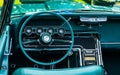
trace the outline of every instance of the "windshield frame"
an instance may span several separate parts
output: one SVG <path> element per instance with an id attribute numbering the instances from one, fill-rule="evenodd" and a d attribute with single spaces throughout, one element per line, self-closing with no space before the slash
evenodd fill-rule
<path id="1" fill-rule="evenodd" d="M 55 2 L 61 3 L 60 2 L 63 2 L 64 3 L 64 2 L 70 2 L 73 3 L 74 6 L 71 6 L 71 9 L 70 8 L 66 8 L 66 6 L 70 7 L 69 5 L 70 5 L 70 3 L 68 3 L 69 5 L 64 6 L 64 8 L 58 8 L 56 7 L 56 9 L 52 7 L 51 7 L 52 5 L 49 4 L 49 2 L 52 2 L 52 0 L 51 1 L 48 1 L 44 3 L 40 3 L 44 5 L 43 9 L 46 9 L 46 10 L 41 10 L 41 11 L 39 11 L 39 12 L 42 12 L 42 11 L 63 11 L 66 10 L 66 11 L 73 10 L 74 11 L 74 10 L 84 10 L 84 11 L 87 10 L 88 11 L 88 10 L 91 10 L 92 11 L 93 10 L 93 11 L 98 11 L 99 10 L 99 11 L 108 12 L 109 11 L 109 12 L 117 12 L 117 13 L 120 13 L 120 10 L 118 11 L 112 9 L 112 7 L 106 7 L 106 6 L 98 6 L 98 5 L 95 5 L 91 3 L 91 4 L 82 3 L 82 2 L 74 2 L 74 1 L 69 0 L 67 1 L 67 0 L 64 1 L 64 0 L 60 1 L 60 0 L 57 1 L 56 0 L 53 2 L 55 4 Z M 22 5 L 26 5 L 23 3 L 22 4 L 18 4 L 18 6 L 20 5 L 21 8 L 20 10 L 22 10 L 22 12 L 20 11 L 19 12 L 21 12 L 21 14 L 26 14 L 27 12 L 23 12 L 23 10 L 22 9 L 23 8 Z M 31 9 L 31 7 L 29 7 L 29 5 L 34 4 L 34 3 L 31 3 L 31 4 L 27 3 L 26 4 L 28 4 L 28 7 Z M 20 13 L 14 13 L 14 11 L 11 13 L 14 14 L 14 15 L 17 14 L 17 15 L 20 14 Z M 13 10 L 15 10 L 14 6 L 17 6 L 15 5 L 16 3 L 14 3 L 14 5 L 13 5 Z M 38 12 L 38 11 L 32 11 L 34 13 L 34 12 Z M 31 11 L 28 10 L 28 12 L 30 12 L 31 13 Z M 58 3 L 57 5 L 59 5 Z M 37 7 L 38 5 L 36 5 Z M 74 8 L 76 6 L 76 8 Z M 26 11 L 27 9 L 25 9 Z M 39 3 L 36 3 L 39 4 Z M 75 4 L 75 3 L 77 3 Z M 35 8 L 36 9 L 36 7 Z M 78 8 L 80 8 L 78 9 Z M 16 0 L 17 1 L 17 0 Z M 79 6 L 78 6 L 79 5 Z M 19 8 L 18 8 L 19 9 Z M 33 8 L 34 9 L 34 8 Z"/>
<path id="2" fill-rule="evenodd" d="M 0 35 L 2 33 L 6 25 L 10 25 L 10 17 L 12 12 L 11 11 L 13 6 L 14 0 L 4 0 L 3 3 L 2 9 L 1 12 L 0 27 Z"/>

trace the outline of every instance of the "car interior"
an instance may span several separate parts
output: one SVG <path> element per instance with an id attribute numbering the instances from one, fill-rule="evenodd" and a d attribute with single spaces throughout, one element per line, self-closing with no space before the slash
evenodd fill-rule
<path id="1" fill-rule="evenodd" d="M 93 4 L 95 0 L 2 0 L 3 4 L 1 8 L 0 9 L 1 13 L 0 18 L 0 71 L 0 75 L 120 75 L 120 32 L 120 9 L 119 11 L 114 11 L 110 10 L 111 8 L 115 2 L 111 2 L 113 1 L 111 0 L 107 5 L 106 0 L 96 0 L 95 4 L 99 5 L 103 5 L 101 7 L 95 6 L 91 5 Z M 84 8 L 75 10 L 80 3 L 84 1 L 85 2 L 89 5 L 83 4 L 82 5 L 87 7 L 87 9 Z M 71 7 L 66 4 L 67 3 L 70 5 L 74 6 L 74 9 L 69 9 L 67 8 Z M 117 3 L 116 4 L 120 6 L 120 1 L 116 0 Z M 36 8 L 41 8 L 39 12 L 33 10 L 37 10 L 38 9 Z M 114 10 L 118 10 L 120 7 L 116 8 L 114 8 Z M 60 7 L 58 8 L 59 3 L 60 3 Z M 39 6 L 40 3 L 43 6 Z M 69 10 L 61 9 L 65 8 Z M 47 11 L 43 10 L 47 8 Z M 56 4 L 56 6 L 53 5 Z M 20 3 L 22 4 L 17 4 Z M 31 11 L 26 11 L 29 10 Z"/>

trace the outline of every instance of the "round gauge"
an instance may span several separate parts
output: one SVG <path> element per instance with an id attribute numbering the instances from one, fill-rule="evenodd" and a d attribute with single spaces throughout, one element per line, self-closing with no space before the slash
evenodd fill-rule
<path id="1" fill-rule="evenodd" d="M 54 32 L 54 29 L 52 28 L 48 28 L 47 32 L 51 34 L 55 33 Z"/>
<path id="2" fill-rule="evenodd" d="M 39 26 L 36 30 L 37 34 L 41 34 L 43 31 L 44 30 L 40 27 Z"/>
<path id="3" fill-rule="evenodd" d="M 25 30 L 24 30 L 27 35 L 31 35 L 32 33 L 32 27 L 25 27 Z"/>
<path id="4" fill-rule="evenodd" d="M 58 34 L 63 35 L 64 35 L 65 31 L 63 28 L 59 28 L 58 30 Z"/>

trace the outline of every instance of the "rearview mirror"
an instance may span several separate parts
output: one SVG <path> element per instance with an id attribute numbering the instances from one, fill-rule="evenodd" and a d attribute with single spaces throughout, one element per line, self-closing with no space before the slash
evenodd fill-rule
<path id="1" fill-rule="evenodd" d="M 94 4 L 96 5 L 105 6 L 113 6 L 114 5 L 116 1 L 114 0 L 96 0 L 98 1 L 94 0 Z"/>
<path id="2" fill-rule="evenodd" d="M 84 0 L 87 4 L 90 4 L 90 5 L 100 5 L 100 6 L 113 6 L 116 3 L 117 0 Z M 119 0 L 118 1 L 119 1 Z"/>

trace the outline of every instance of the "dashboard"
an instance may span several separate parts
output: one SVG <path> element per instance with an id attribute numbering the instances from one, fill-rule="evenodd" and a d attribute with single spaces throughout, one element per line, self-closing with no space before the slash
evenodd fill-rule
<path id="1" fill-rule="evenodd" d="M 118 14 L 113 14 L 115 15 L 109 14 L 81 14 L 83 13 L 79 14 L 75 13 L 71 14 L 72 13 L 68 14 L 66 14 L 62 13 L 64 14 L 60 14 L 68 20 L 71 25 L 73 29 L 74 33 L 76 33 L 77 36 L 79 32 L 79 35 L 96 35 L 99 39 L 101 43 L 103 49 L 104 48 L 114 48 L 119 49 L 120 47 L 120 39 L 119 41 L 120 35 L 118 34 L 120 25 L 119 24 L 120 15 Z M 25 29 L 25 35 L 27 36 L 31 36 L 35 34 L 36 36 L 37 37 L 42 31 L 49 32 L 53 34 L 58 34 L 61 38 L 64 35 L 68 35 L 69 31 L 68 26 L 67 28 L 65 24 L 63 27 L 60 27 L 60 26 L 65 23 L 64 22 L 57 18 L 52 16 L 46 15 L 46 17 L 42 18 L 42 19 L 38 17 L 35 18 L 30 22 L 29 23 Z M 16 30 L 15 31 L 16 37 L 18 36 L 18 33 L 21 26 L 24 21 L 29 15 L 27 15 L 21 18 L 22 19 L 14 18 L 13 20 L 13 24 Z M 29 32 L 30 30 L 30 33 L 28 33 L 26 32 L 27 28 Z M 60 30 L 64 30 L 62 32 L 64 33 L 60 33 Z M 16 38 L 16 42 L 18 41 L 17 38 Z M 65 30 L 67 31 L 64 31 Z"/>

